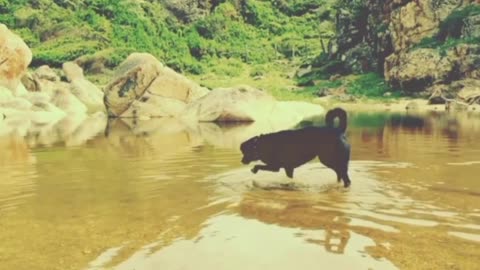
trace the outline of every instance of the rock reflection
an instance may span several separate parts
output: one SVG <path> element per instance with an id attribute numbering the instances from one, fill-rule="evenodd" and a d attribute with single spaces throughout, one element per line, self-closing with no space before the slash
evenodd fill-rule
<path id="1" fill-rule="evenodd" d="M 109 121 L 100 113 L 84 119 L 78 118 L 65 119 L 53 126 L 39 126 L 24 134 L 18 133 L 0 136 L 0 239 L 4 244 L 0 249 L 0 260 L 4 269 L 158 269 L 219 269 L 316 269 L 321 268 L 344 269 L 475 269 L 480 251 L 478 247 L 480 188 L 478 180 L 480 145 L 480 124 L 475 115 L 467 113 L 454 115 L 436 113 L 402 116 L 368 114 L 353 116 L 348 131 L 349 140 L 352 145 L 352 188 L 346 192 L 336 184 L 336 174 L 316 162 L 301 167 L 293 181 L 277 174 L 252 175 L 249 169 L 241 166 L 238 145 L 246 138 L 280 128 L 263 123 L 223 126 L 211 123 L 187 125 L 170 118 L 136 121 L 132 118 Z M 267 189 L 272 186 L 281 187 L 285 184 L 295 187 L 291 191 Z M 17 254 L 28 254 L 28 258 L 20 261 Z M 451 149 L 462 154 L 452 155 Z"/>

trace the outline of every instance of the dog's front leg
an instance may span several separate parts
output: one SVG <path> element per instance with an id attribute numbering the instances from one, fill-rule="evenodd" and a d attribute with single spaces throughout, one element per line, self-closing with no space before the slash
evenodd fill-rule
<path id="1" fill-rule="evenodd" d="M 292 178 L 293 178 L 294 168 L 289 168 L 285 167 L 285 170 L 287 177 Z"/>
<path id="2" fill-rule="evenodd" d="M 260 170 L 272 171 L 273 172 L 277 172 L 281 169 L 279 167 L 268 165 L 255 165 L 252 169 L 251 171 L 255 174 Z"/>

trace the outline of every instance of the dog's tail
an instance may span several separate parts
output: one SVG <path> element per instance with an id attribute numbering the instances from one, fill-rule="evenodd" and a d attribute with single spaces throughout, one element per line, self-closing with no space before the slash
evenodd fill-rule
<path id="1" fill-rule="evenodd" d="M 334 108 L 336 109 L 329 110 L 326 115 L 325 117 L 326 125 L 329 127 L 334 127 L 334 119 L 338 117 L 339 119 L 339 125 L 338 129 L 339 129 L 343 132 L 345 132 L 347 127 L 347 116 L 346 111 L 340 108 Z"/>

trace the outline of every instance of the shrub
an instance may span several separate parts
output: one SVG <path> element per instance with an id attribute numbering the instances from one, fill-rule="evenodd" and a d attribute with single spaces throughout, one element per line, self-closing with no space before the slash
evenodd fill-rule
<path id="1" fill-rule="evenodd" d="M 351 82 L 347 85 L 347 89 L 348 93 L 359 96 L 374 97 L 382 97 L 385 93 L 390 91 L 395 94 L 398 95 L 399 92 L 391 89 L 385 82 L 383 77 L 376 73 L 366 73 L 368 74 L 359 75 L 355 80 Z"/>

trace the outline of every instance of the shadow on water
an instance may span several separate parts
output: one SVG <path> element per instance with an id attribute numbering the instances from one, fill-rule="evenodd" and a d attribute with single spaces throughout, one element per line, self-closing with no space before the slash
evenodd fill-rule
<path id="1" fill-rule="evenodd" d="M 0 262 L 5 269 L 178 269 L 316 269 L 476 269 L 480 252 L 480 186 L 477 177 L 480 172 L 480 123 L 478 114 L 427 113 L 423 115 L 350 113 L 347 136 L 352 148 L 351 171 L 352 187 L 347 190 L 337 184 L 334 172 L 315 161 L 299 167 L 293 180 L 282 174 L 262 171 L 254 175 L 241 162 L 240 144 L 251 136 L 285 129 L 265 123 L 226 126 L 210 123 L 187 126 L 173 119 L 155 119 L 148 121 L 135 121 L 129 119 L 110 121 L 97 115 L 82 121 L 66 121 L 55 127 L 44 127 L 27 134 L 11 134 L 0 137 L 0 244 Z M 305 121 L 296 127 L 323 124 L 323 118 Z M 18 254 L 28 255 L 20 259 Z"/>

